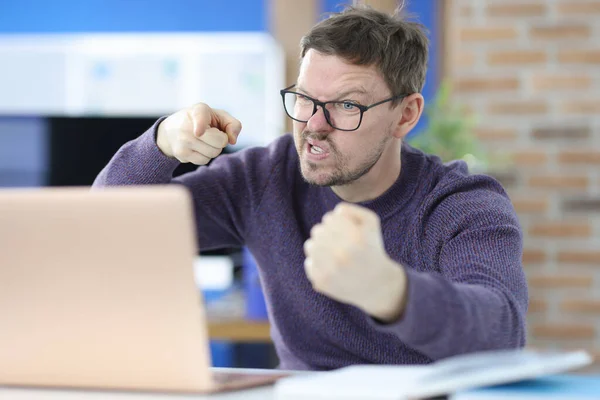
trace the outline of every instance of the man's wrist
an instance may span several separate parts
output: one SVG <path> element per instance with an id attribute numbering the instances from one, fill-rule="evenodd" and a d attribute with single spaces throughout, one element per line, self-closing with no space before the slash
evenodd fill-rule
<path id="1" fill-rule="evenodd" d="M 155 141 L 158 148 L 165 156 L 172 158 L 171 153 L 170 147 L 168 142 L 166 139 L 166 135 L 164 131 L 166 129 L 164 126 L 165 119 L 159 123 L 156 132 L 156 136 Z"/>
<path id="2" fill-rule="evenodd" d="M 368 312 L 372 317 L 383 323 L 392 323 L 399 320 L 402 316 L 406 307 L 407 297 L 407 277 L 403 266 L 400 265 L 389 259 L 390 267 L 382 282 L 382 286 L 370 312 Z"/>

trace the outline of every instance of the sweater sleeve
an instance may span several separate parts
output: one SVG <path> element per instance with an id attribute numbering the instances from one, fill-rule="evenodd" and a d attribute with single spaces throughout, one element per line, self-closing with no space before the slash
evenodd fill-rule
<path id="1" fill-rule="evenodd" d="M 426 237 L 437 237 L 438 246 L 427 240 L 424 244 L 436 249 L 434 258 L 438 265 L 441 273 L 435 274 L 407 268 L 407 306 L 401 319 L 394 323 L 385 325 L 372 322 L 382 331 L 392 333 L 409 346 L 435 360 L 459 354 L 480 351 L 523 347 L 526 339 L 526 315 L 528 304 L 527 284 L 521 264 L 522 248 L 522 233 L 515 213 L 508 197 L 496 191 L 483 189 L 465 193 L 459 193 L 446 197 L 429 218 Z"/>
<path id="2" fill-rule="evenodd" d="M 179 164 L 178 160 L 167 157 L 158 148 L 155 140 L 158 124 L 163 120 L 158 120 L 152 127 L 138 138 L 123 145 L 100 173 L 93 184 L 93 188 L 124 185 L 167 184 L 182 184 L 192 193 L 196 222 L 198 246 L 200 250 L 207 250 L 231 247 L 239 247 L 244 245 L 246 230 L 251 227 L 253 216 L 272 171 L 277 163 L 282 140 L 273 142 L 269 147 L 258 147 L 245 149 L 232 154 L 224 154 L 217 157 L 207 166 L 201 166 L 192 172 L 173 178 L 173 173 Z"/>

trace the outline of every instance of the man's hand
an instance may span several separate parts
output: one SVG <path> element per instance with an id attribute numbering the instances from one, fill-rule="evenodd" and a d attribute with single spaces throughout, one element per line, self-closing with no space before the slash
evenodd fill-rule
<path id="1" fill-rule="evenodd" d="M 170 116 L 159 124 L 156 141 L 159 148 L 166 156 L 174 158 L 184 163 L 189 162 L 199 165 L 204 165 L 219 155 L 227 144 L 235 144 L 242 127 L 240 122 L 224 111 L 212 109 L 206 104 L 200 103 L 180 111 Z"/>
<path id="2" fill-rule="evenodd" d="M 342 203 L 324 216 L 322 222 L 313 227 L 310 238 L 305 242 L 304 249 L 306 257 L 305 268 L 307 275 L 315 290 L 336 300 L 357 306 L 373 317 L 386 322 L 396 321 L 402 314 L 405 306 L 406 278 L 404 268 L 390 259 L 384 248 L 379 219 L 375 213 L 365 208 L 347 203 Z"/>

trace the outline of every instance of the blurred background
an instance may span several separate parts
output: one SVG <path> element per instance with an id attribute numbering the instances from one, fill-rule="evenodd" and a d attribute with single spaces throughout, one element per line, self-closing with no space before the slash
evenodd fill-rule
<path id="1" fill-rule="evenodd" d="M 83 0 L 0 0 L 0 187 L 88 186 L 120 146 L 144 132 L 157 118 L 199 101 L 227 110 L 245 124 L 240 143 L 227 151 L 267 143 L 288 129 L 278 90 L 294 82 L 298 71 L 298 42 L 315 22 L 353 2 L 349 0 Z M 405 0 L 405 9 L 428 28 L 431 42 L 429 69 L 425 90 L 426 115 L 408 139 L 414 145 L 448 160 L 463 158 L 475 172 L 490 174 L 501 181 L 511 196 L 525 233 L 523 263 L 530 284 L 529 347 L 558 349 L 585 348 L 600 358 L 600 120 L 595 114 L 600 112 L 600 0 Z M 202 255 L 197 264 L 198 286 L 208 301 L 214 366 L 273 367 L 278 363 L 269 340 L 269 328 L 253 258 L 245 249 L 227 249 Z M 390 12 L 399 4 L 396 0 L 357 1 Z M 193 170 L 193 166 L 181 165 L 175 174 Z"/>

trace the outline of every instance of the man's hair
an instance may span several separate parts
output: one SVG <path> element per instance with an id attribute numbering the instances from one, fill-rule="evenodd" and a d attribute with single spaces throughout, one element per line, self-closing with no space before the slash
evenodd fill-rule
<path id="1" fill-rule="evenodd" d="M 302 59 L 311 48 L 326 55 L 338 56 L 355 65 L 376 66 L 394 95 L 418 93 L 422 91 L 425 81 L 427 66 L 429 41 L 426 35 L 426 30 L 422 24 L 410 21 L 402 13 L 402 7 L 399 7 L 393 15 L 378 11 L 366 6 L 351 6 L 339 13 L 335 13 L 315 25 L 300 41 Z"/>

